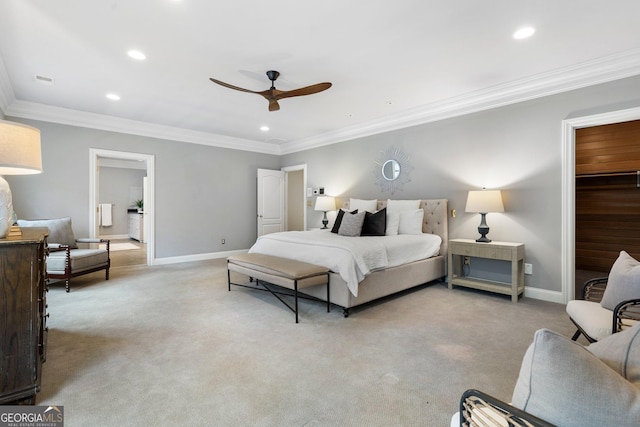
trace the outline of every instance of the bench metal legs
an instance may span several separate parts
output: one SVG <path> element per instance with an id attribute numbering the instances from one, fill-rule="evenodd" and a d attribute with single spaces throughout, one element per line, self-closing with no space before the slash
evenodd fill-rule
<path id="1" fill-rule="evenodd" d="M 227 270 L 228 276 L 228 291 L 231 291 L 231 285 L 234 285 L 262 291 L 268 291 L 280 301 L 295 314 L 295 319 L 296 323 L 299 323 L 298 312 L 299 314 L 298 305 L 298 298 L 307 299 L 317 301 L 321 301 L 323 300 L 310 296 L 300 296 L 298 290 L 298 280 L 294 280 L 293 293 L 283 292 L 272 288 L 274 285 L 260 279 L 255 278 L 251 278 L 252 282 L 254 279 L 257 285 L 261 285 L 264 289 L 252 286 L 248 286 L 244 284 L 236 283 L 231 282 L 231 276 L 230 269 Z M 330 298 L 330 277 L 329 273 L 326 273 L 327 277 L 327 312 L 330 312 L 331 305 Z M 293 307 L 283 299 L 279 295 L 294 296 L 294 305 Z"/>

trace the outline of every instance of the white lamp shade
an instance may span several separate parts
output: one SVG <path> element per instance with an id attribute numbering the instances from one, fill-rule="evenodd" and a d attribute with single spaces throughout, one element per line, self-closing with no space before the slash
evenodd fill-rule
<path id="1" fill-rule="evenodd" d="M 504 208 L 500 190 L 480 190 L 478 191 L 469 191 L 465 211 L 468 212 L 479 213 L 500 212 L 504 212 Z"/>
<path id="2" fill-rule="evenodd" d="M 336 210 L 335 199 L 334 197 L 326 196 L 318 196 L 315 205 L 314 209 L 317 211 L 324 211 L 322 212 L 332 211 Z"/>
<path id="3" fill-rule="evenodd" d="M 42 168 L 40 133 L 38 129 L 18 123 L 0 120 L 0 175 L 21 175 L 42 173 Z"/>

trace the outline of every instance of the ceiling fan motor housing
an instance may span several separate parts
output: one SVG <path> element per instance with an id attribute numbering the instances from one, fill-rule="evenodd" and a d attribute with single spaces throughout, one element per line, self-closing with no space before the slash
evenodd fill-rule
<path id="1" fill-rule="evenodd" d="M 280 73 L 278 71 L 272 70 L 270 70 L 266 72 L 267 77 L 272 81 L 274 81 L 279 77 Z"/>

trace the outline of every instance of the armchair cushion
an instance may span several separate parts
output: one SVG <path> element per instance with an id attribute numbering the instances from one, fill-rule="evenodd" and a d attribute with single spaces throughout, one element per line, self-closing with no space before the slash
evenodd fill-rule
<path id="1" fill-rule="evenodd" d="M 640 323 L 636 323 L 633 327 L 614 334 L 606 340 L 597 342 L 588 346 L 587 349 L 619 374 L 640 389 Z"/>
<path id="2" fill-rule="evenodd" d="M 68 245 L 73 249 L 78 248 L 72 228 L 70 216 L 65 218 L 38 220 L 17 220 L 19 227 L 46 227 L 50 231 L 47 239 L 49 243 Z"/>
<path id="3" fill-rule="evenodd" d="M 89 268 L 93 268 L 98 265 L 109 263 L 109 253 L 103 249 L 74 249 L 70 257 L 71 271 L 75 273 L 78 273 Z M 51 251 L 47 259 L 47 270 L 49 274 L 55 273 L 60 274 L 64 274 L 65 270 L 66 255 L 66 251 Z"/>
<path id="4" fill-rule="evenodd" d="M 536 332 L 533 342 L 525 354 L 512 400 L 514 406 L 556 425 L 567 427 L 582 427 L 611 425 L 613 420 L 617 426 L 638 426 L 640 422 L 640 390 L 612 369 L 583 346 L 547 329 L 541 329 Z M 604 347 L 610 338 L 605 338 L 601 343 Z"/>
<path id="5" fill-rule="evenodd" d="M 572 300 L 567 303 L 566 311 L 569 316 L 588 336 L 597 341 L 599 341 L 612 334 L 613 324 L 613 312 L 601 306 L 599 302 L 588 301 L 584 300 Z"/>
<path id="6" fill-rule="evenodd" d="M 633 258 L 625 251 L 621 251 L 619 256 L 613 265 L 609 274 L 608 282 L 601 302 L 602 306 L 610 310 L 614 310 L 617 304 L 623 301 L 640 298 L 640 262 Z"/>

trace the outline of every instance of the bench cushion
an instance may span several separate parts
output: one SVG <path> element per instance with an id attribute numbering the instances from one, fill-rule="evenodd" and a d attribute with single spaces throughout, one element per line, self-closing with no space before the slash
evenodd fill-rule
<path id="1" fill-rule="evenodd" d="M 247 253 L 228 257 L 228 269 L 234 271 L 274 284 L 292 289 L 296 280 L 299 288 L 328 283 L 328 277 L 327 279 L 328 268 L 308 263 L 280 257 L 256 253 Z"/>
<path id="2" fill-rule="evenodd" d="M 300 261 L 258 253 L 249 253 L 229 256 L 228 261 L 232 263 L 249 267 L 257 271 L 264 272 L 270 274 L 278 274 L 291 279 L 300 279 L 326 273 L 330 270 L 328 268 Z"/>
<path id="3" fill-rule="evenodd" d="M 103 249 L 73 249 L 70 251 L 71 265 L 71 271 L 76 273 L 88 268 L 92 268 L 109 262 L 109 257 L 107 251 Z M 65 268 L 66 251 L 63 250 L 50 252 L 47 258 L 47 271 L 50 273 L 55 273 L 64 274 Z"/>

